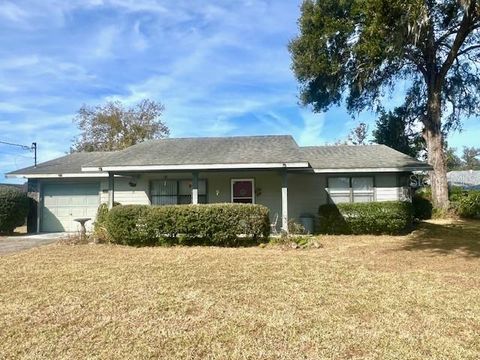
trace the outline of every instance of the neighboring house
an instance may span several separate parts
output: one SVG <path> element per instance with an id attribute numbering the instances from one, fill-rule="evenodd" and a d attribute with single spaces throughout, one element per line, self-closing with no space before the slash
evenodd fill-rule
<path id="1" fill-rule="evenodd" d="M 140 204 L 237 203 L 258 203 L 269 207 L 271 219 L 279 218 L 282 229 L 287 229 L 288 219 L 296 219 L 305 214 L 316 214 L 320 205 L 329 202 L 356 202 L 402 200 L 408 197 L 408 179 L 411 171 L 432 169 L 428 165 L 383 145 L 347 146 L 319 146 L 299 147 L 291 136 L 247 136 L 241 137 L 191 138 L 175 138 L 147 141 L 117 152 L 101 153 L 76 153 L 7 174 L 8 177 L 28 178 L 30 188 L 37 188 L 39 195 L 37 229 L 41 231 L 75 231 L 78 225 L 72 219 L 79 217 L 95 217 L 98 205 L 102 203 Z"/>
<path id="2" fill-rule="evenodd" d="M 467 170 L 463 171 L 452 171 L 447 173 L 447 178 L 449 186 L 455 186 L 463 188 L 467 190 L 480 190 L 480 170 Z"/>

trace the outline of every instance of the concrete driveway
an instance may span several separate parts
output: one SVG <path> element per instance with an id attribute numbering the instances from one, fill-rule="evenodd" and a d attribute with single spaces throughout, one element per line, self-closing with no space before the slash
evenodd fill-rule
<path id="1" fill-rule="evenodd" d="M 2 255 L 21 251 L 40 246 L 53 243 L 59 239 L 66 236 L 68 233 L 46 233 L 42 234 L 22 235 L 0 237 L 0 255 Z"/>

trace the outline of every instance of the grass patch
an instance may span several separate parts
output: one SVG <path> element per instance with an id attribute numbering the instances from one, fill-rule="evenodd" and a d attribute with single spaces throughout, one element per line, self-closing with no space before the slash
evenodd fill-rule
<path id="1" fill-rule="evenodd" d="M 324 246 L 320 249 L 292 250 L 269 248 L 215 248 L 209 247 L 135 248 L 113 245 L 46 246 L 21 253 L 0 257 L 0 358 L 90 358 L 113 359 L 149 358 L 274 359 L 308 358 L 355 359 L 363 358 L 400 359 L 477 359 L 480 350 L 480 259 L 475 255 L 480 237 L 480 222 L 427 223 L 410 236 L 322 236 L 318 240 Z"/>

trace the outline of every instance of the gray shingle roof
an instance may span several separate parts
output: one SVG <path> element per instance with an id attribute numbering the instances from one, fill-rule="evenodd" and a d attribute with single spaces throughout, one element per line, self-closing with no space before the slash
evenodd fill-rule
<path id="1" fill-rule="evenodd" d="M 82 168 L 114 167 L 118 166 L 179 165 L 187 167 L 191 165 L 230 164 L 258 164 L 309 163 L 315 170 L 330 169 L 363 169 L 367 170 L 382 169 L 429 170 L 430 166 L 383 145 L 348 146 L 344 145 L 336 146 L 319 146 L 299 147 L 291 136 L 241 136 L 237 137 L 188 138 L 174 138 L 148 141 L 130 147 L 122 151 L 106 152 L 74 153 L 30 167 L 11 172 L 7 175 L 66 174 L 75 174 L 82 173 Z"/>
<path id="2" fill-rule="evenodd" d="M 335 145 L 333 146 L 313 146 L 301 147 L 301 151 L 314 169 L 370 169 L 381 168 L 404 169 L 408 170 L 412 169 L 419 170 L 423 169 L 427 170 L 431 169 L 429 165 L 384 145 L 364 145 L 360 146 L 346 145 Z"/>
<path id="3" fill-rule="evenodd" d="M 22 175 L 27 174 L 63 174 L 80 173 L 82 172 L 81 168 L 92 161 L 96 161 L 109 156 L 113 152 L 80 152 L 66 155 L 62 157 L 38 164 L 37 167 L 31 166 L 8 173 L 7 175 L 14 175 L 18 174 Z"/>
<path id="4" fill-rule="evenodd" d="M 101 167 L 114 166 L 174 165 L 213 164 L 285 163 L 306 161 L 298 146 L 292 136 L 239 136 L 237 137 L 176 138 L 170 138 L 143 142 L 113 154 L 106 158 L 94 161 L 88 165 Z"/>

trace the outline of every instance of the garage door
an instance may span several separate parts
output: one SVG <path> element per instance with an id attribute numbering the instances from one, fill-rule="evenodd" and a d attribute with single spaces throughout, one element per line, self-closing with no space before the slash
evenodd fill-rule
<path id="1" fill-rule="evenodd" d="M 73 220 L 77 218 L 88 217 L 95 218 L 99 202 L 99 183 L 89 183 L 85 184 L 73 183 L 71 184 L 45 184 L 43 187 L 43 204 L 41 220 L 41 230 L 45 232 L 78 231 L 80 225 Z M 91 226 L 92 222 L 87 222 L 87 229 Z"/>

